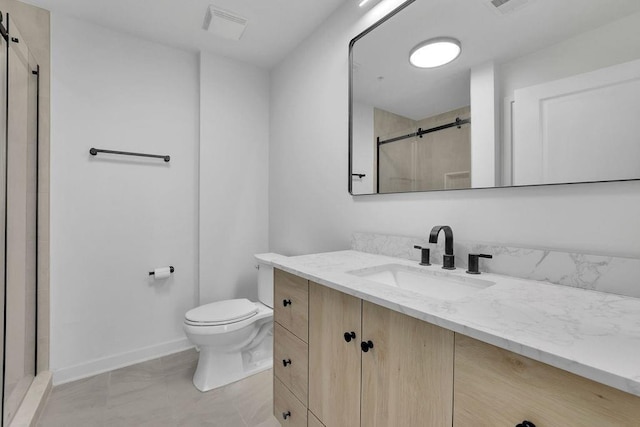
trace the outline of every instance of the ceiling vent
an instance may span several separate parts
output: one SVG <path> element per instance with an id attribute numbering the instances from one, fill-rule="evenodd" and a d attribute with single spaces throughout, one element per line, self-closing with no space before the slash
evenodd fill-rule
<path id="1" fill-rule="evenodd" d="M 240 40 L 246 28 L 248 20 L 232 12 L 221 9 L 212 5 L 207 10 L 203 25 L 203 29 L 208 31 L 215 35 L 226 39 L 235 40 Z"/>
<path id="2" fill-rule="evenodd" d="M 501 15 L 509 14 L 526 6 L 535 1 L 536 0 L 489 0 L 487 4 L 496 12 Z"/>

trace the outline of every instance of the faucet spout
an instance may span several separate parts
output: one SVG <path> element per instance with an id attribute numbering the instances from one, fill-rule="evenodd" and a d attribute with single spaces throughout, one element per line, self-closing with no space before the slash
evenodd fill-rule
<path id="1" fill-rule="evenodd" d="M 429 239 L 429 243 L 437 243 L 440 231 L 444 231 L 445 237 L 445 254 L 449 255 L 453 255 L 453 233 L 451 227 L 445 225 L 443 226 L 437 226 L 433 227 L 430 233 Z"/>
<path id="2" fill-rule="evenodd" d="M 429 243 L 437 243 L 440 231 L 444 231 L 445 237 L 445 253 L 443 256 L 443 269 L 451 270 L 455 269 L 455 258 L 453 252 L 453 233 L 451 227 L 445 225 L 443 226 L 437 226 L 433 227 L 430 233 L 429 238 Z"/>

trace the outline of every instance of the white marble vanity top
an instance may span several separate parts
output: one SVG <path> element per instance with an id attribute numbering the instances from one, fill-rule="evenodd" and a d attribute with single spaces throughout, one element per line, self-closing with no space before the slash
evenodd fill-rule
<path id="1" fill-rule="evenodd" d="M 492 286 L 458 300 L 448 301 L 433 299 L 411 291 L 395 288 L 350 274 L 349 271 L 371 268 L 385 264 L 399 264 L 442 272 L 441 265 L 421 267 L 414 261 L 348 250 L 344 251 L 289 257 L 270 257 L 269 261 L 276 267 L 329 287 L 371 302 L 565 370 L 635 395 L 640 396 L 640 299 L 485 273 L 475 277 L 497 282 Z M 452 274 L 469 277 L 463 269 L 455 269 Z"/>

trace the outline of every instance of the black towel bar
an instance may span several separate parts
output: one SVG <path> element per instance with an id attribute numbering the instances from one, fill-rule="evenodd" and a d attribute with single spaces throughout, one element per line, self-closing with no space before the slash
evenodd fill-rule
<path id="1" fill-rule="evenodd" d="M 97 155 L 98 153 L 102 153 L 122 155 L 126 155 L 143 157 L 158 158 L 162 158 L 166 162 L 170 161 L 170 155 L 159 155 L 139 153 L 132 152 L 118 151 L 101 149 L 91 148 L 89 151 L 91 155 Z"/>

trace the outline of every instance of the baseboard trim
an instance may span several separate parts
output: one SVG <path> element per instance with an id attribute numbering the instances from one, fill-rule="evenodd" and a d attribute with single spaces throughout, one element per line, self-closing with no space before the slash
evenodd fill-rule
<path id="1" fill-rule="evenodd" d="M 166 342 L 160 344 L 97 359 L 73 366 L 53 370 L 53 385 L 59 385 L 131 365 L 143 362 L 164 356 L 193 348 L 193 346 L 186 337 L 178 340 Z"/>
<path id="2" fill-rule="evenodd" d="M 13 419 L 10 424 L 10 427 L 30 427 L 35 426 L 43 409 L 52 386 L 52 374 L 48 370 L 40 373 L 35 377 L 28 390 Z"/>

